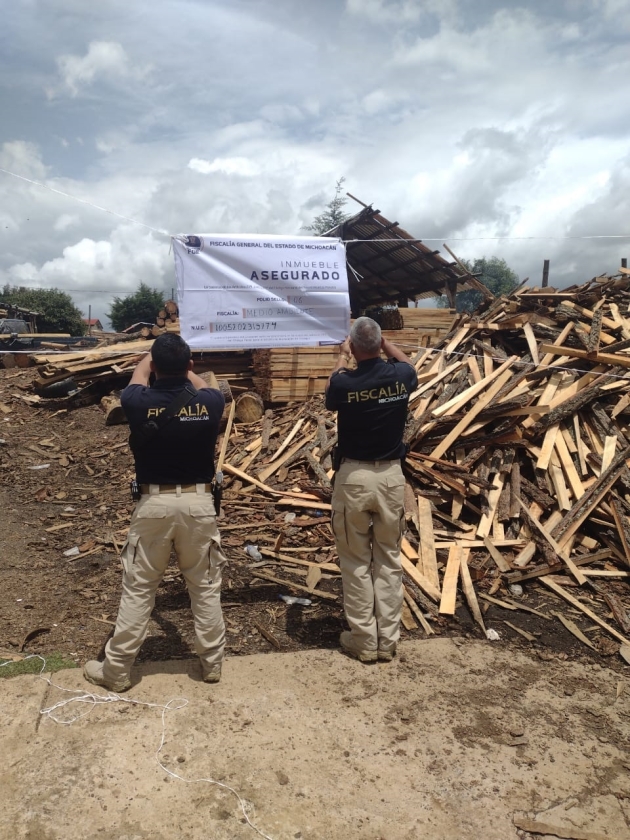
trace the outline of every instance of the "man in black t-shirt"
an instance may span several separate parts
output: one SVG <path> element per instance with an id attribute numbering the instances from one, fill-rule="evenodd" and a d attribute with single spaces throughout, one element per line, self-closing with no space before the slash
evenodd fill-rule
<path id="1" fill-rule="evenodd" d="M 139 363 L 120 399 L 131 429 L 130 439 L 141 496 L 132 516 L 127 540 L 122 550 L 123 590 L 115 631 L 106 646 L 104 662 L 90 661 L 84 667 L 84 675 L 88 681 L 117 692 L 129 689 L 131 667 L 145 637 L 157 590 L 168 564 L 173 546 L 190 595 L 196 634 L 196 649 L 201 661 L 203 679 L 208 682 L 219 682 L 225 642 L 225 632 L 220 602 L 221 574 L 224 563 L 210 483 L 214 474 L 214 454 L 219 424 L 224 405 L 223 394 L 192 372 L 191 349 L 177 334 L 163 334 L 156 339 L 151 350 Z M 151 371 L 156 377 L 154 384 L 148 387 Z"/>
<path id="2" fill-rule="evenodd" d="M 404 478 L 400 462 L 405 456 L 403 437 L 409 397 L 417 386 L 416 372 L 404 353 L 392 343 L 382 338 L 379 325 L 370 318 L 362 317 L 354 321 L 349 338 L 341 345 L 339 357 L 326 389 L 326 407 L 338 413 L 338 443 L 340 466 L 336 475 L 332 500 L 332 525 L 340 562 L 344 596 L 344 609 L 350 629 L 340 635 L 340 645 L 345 652 L 363 662 L 390 661 L 396 652 L 403 598 L 400 546 L 404 520 Z M 357 360 L 357 370 L 347 369 L 352 354 Z M 381 349 L 387 357 L 387 362 L 380 357 Z"/>

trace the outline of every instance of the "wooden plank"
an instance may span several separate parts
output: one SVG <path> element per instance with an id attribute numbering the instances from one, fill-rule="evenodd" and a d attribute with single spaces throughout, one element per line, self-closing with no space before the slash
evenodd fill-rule
<path id="1" fill-rule="evenodd" d="M 459 345 L 467 335 L 471 328 L 470 326 L 463 326 L 456 334 L 450 342 L 446 346 L 443 351 L 444 355 L 448 355 L 454 351 Z"/>
<path id="2" fill-rule="evenodd" d="M 314 591 L 309 590 L 306 586 L 282 579 L 280 579 L 267 573 L 263 572 L 258 569 L 251 570 L 252 577 L 267 580 L 291 589 L 295 589 L 328 600 L 337 600 L 338 596 L 334 594 L 318 590 Z"/>
<path id="3" fill-rule="evenodd" d="M 549 475 L 553 484 L 558 504 L 561 510 L 570 510 L 572 505 L 559 460 L 554 452 L 552 455 L 551 462 L 548 469 Z"/>
<path id="4" fill-rule="evenodd" d="M 417 621 L 420 623 L 427 636 L 434 635 L 434 631 L 428 623 L 412 596 L 407 589 L 407 588 L 403 586 L 403 591 L 404 599 Z"/>
<path id="5" fill-rule="evenodd" d="M 279 459 L 275 460 L 262 470 L 258 474 L 260 481 L 264 482 L 286 462 L 291 457 L 310 441 L 314 439 L 316 435 L 316 430 L 303 437 L 296 443 Z"/>
<path id="6" fill-rule="evenodd" d="M 230 406 L 228 418 L 222 441 L 220 452 L 217 460 L 216 471 L 218 472 L 223 471 L 224 462 L 226 454 L 228 443 L 232 428 L 234 418 L 235 414 L 236 404 L 234 400 Z"/>
<path id="7" fill-rule="evenodd" d="M 615 523 L 624 552 L 627 565 L 630 565 L 630 545 L 627 534 L 627 530 L 624 526 L 624 513 L 621 504 L 615 497 L 611 503 L 611 507 Z"/>
<path id="8" fill-rule="evenodd" d="M 509 627 L 518 634 L 525 638 L 527 640 L 531 642 L 536 641 L 536 637 L 521 628 L 520 628 L 508 621 L 504 619 L 503 623 Z"/>
<path id="9" fill-rule="evenodd" d="M 477 538 L 483 539 L 489 535 L 506 477 L 506 474 L 502 472 L 497 472 L 494 477 L 493 482 L 493 487 L 488 494 L 488 512 L 483 514 L 480 520 L 476 533 Z"/>
<path id="10" fill-rule="evenodd" d="M 573 321 L 569 321 L 565 326 L 560 334 L 551 346 L 548 352 L 543 345 L 542 349 L 546 354 L 541 360 L 539 365 L 536 370 L 539 370 L 549 366 L 555 357 L 556 353 L 554 352 L 556 347 L 562 345 L 562 343 L 572 331 L 574 327 Z"/>
<path id="11" fill-rule="evenodd" d="M 592 649 L 596 650 L 595 646 L 591 642 L 579 629 L 574 622 L 558 612 L 551 613 L 563 624 L 565 628 L 583 643 Z"/>
<path id="12" fill-rule="evenodd" d="M 300 507 L 309 509 L 325 511 L 331 511 L 332 507 L 329 503 L 325 503 L 318 501 L 316 502 L 308 500 L 304 500 L 297 498 L 299 494 L 294 494 L 290 496 L 287 493 L 287 498 L 281 498 L 276 501 L 277 505 L 296 507 Z"/>
<path id="13" fill-rule="evenodd" d="M 551 534 L 539 521 L 532 517 L 526 505 L 519 499 L 519 503 L 529 521 L 541 534 L 549 544 L 558 556 L 562 558 L 579 584 L 582 585 L 588 581 L 581 571 L 573 562 L 568 555 L 568 552 L 560 547 Z"/>
<path id="14" fill-rule="evenodd" d="M 498 379 L 496 379 L 491 388 L 479 398 L 473 407 L 467 412 L 459 423 L 454 428 L 435 448 L 431 453 L 432 457 L 439 458 L 446 453 L 451 446 L 456 442 L 461 435 L 472 423 L 475 418 L 490 404 L 492 400 L 499 392 L 509 380 L 512 374 L 509 369 L 517 360 L 517 356 L 512 356 L 499 368 L 502 372 Z"/>
<path id="15" fill-rule="evenodd" d="M 431 412 L 434 417 L 449 416 L 457 412 L 475 396 L 491 384 L 502 372 L 504 368 L 500 367 L 491 374 L 483 379 L 479 382 L 475 383 L 448 401 Z"/>
<path id="16" fill-rule="evenodd" d="M 434 534 L 430 501 L 424 497 L 419 495 L 418 502 L 419 533 L 423 572 L 429 581 L 440 591 L 440 586 L 435 545 L 435 538 Z"/>
<path id="17" fill-rule="evenodd" d="M 630 446 L 616 456 L 610 467 L 603 473 L 586 493 L 577 501 L 573 507 L 564 517 L 557 527 L 553 529 L 554 536 L 562 548 L 578 529 L 586 518 L 599 503 L 603 497 L 618 479 L 621 472 L 626 466 L 625 460 L 630 453 Z"/>
<path id="18" fill-rule="evenodd" d="M 538 469 L 546 470 L 548 469 L 555 442 L 559 429 L 559 424 L 554 424 L 547 429 L 536 465 Z"/>
<path id="19" fill-rule="evenodd" d="M 600 474 L 604 472 L 611 464 L 615 454 L 617 441 L 617 435 L 612 436 L 606 436 L 604 442 L 604 449 L 602 457 L 602 462 Z"/>
<path id="20" fill-rule="evenodd" d="M 299 418 L 296 422 L 291 430 L 283 442 L 279 447 L 273 454 L 273 461 L 277 460 L 282 454 L 296 435 L 299 430 L 305 421 L 305 418 Z"/>
<path id="21" fill-rule="evenodd" d="M 442 549 L 455 547 L 482 548 L 486 547 L 485 543 L 483 539 L 476 539 L 472 540 L 458 539 L 459 540 L 435 541 L 435 549 Z M 522 539 L 509 539 L 497 540 L 493 539 L 494 545 L 498 547 L 524 546 L 526 541 Z"/>
<path id="22" fill-rule="evenodd" d="M 463 549 L 457 546 L 450 549 L 442 585 L 442 594 L 439 609 L 439 613 L 452 615 L 455 613 L 457 588 L 461 559 Z"/>
<path id="23" fill-rule="evenodd" d="M 435 602 L 440 601 L 440 592 L 416 567 L 408 558 L 401 556 L 401 563 L 403 570 L 420 589 L 430 598 Z"/>
<path id="24" fill-rule="evenodd" d="M 563 347 L 555 347 L 554 345 L 542 344 L 543 351 L 550 351 L 552 348 L 557 355 L 568 356 L 579 359 L 585 359 L 609 366 L 618 366 L 630 368 L 630 356 L 626 356 L 621 354 L 611 354 L 599 352 L 590 353 L 585 350 L 580 350 L 575 348 Z"/>
<path id="25" fill-rule="evenodd" d="M 445 378 L 463 366 L 464 363 L 460 360 L 458 360 L 444 369 L 442 372 L 438 373 L 427 382 L 412 393 L 409 399 L 409 404 L 414 401 L 426 391 L 431 389 Z"/>
<path id="26" fill-rule="evenodd" d="M 468 562 L 469 550 L 464 550 L 460 558 L 460 571 L 463 591 L 474 619 L 481 628 L 485 634 L 486 630 L 481 611 L 480 609 L 468 566 Z"/>
<path id="27" fill-rule="evenodd" d="M 580 471 L 583 477 L 588 475 L 588 468 L 586 460 L 587 451 L 581 437 L 579 418 L 578 414 L 576 413 L 573 418 L 574 434 L 575 432 L 577 452 L 580 465 Z"/>
<path id="28" fill-rule="evenodd" d="M 537 343 L 531 324 L 527 321 L 524 325 L 523 330 L 533 362 L 538 366 L 540 362 Z"/>
<path id="29" fill-rule="evenodd" d="M 507 560 L 503 557 L 494 544 L 490 537 L 486 536 L 484 539 L 484 544 L 495 563 L 501 572 L 507 572 L 511 571 L 511 566 Z"/>
<path id="30" fill-rule="evenodd" d="M 586 492 L 572 459 L 563 434 L 561 429 L 561 433 L 556 436 L 555 444 L 555 448 L 563 470 L 575 499 L 579 499 Z"/>
<path id="31" fill-rule="evenodd" d="M 329 563 L 319 563 L 301 559 L 263 547 L 259 547 L 260 553 L 264 556 L 270 557 L 280 562 L 309 567 L 319 568 L 321 570 L 328 571 L 340 574 L 340 567 L 335 564 Z"/>
<path id="32" fill-rule="evenodd" d="M 319 502 L 319 497 L 309 494 L 301 493 L 297 493 L 290 491 L 280 491 L 265 484 L 252 476 L 233 466 L 227 463 L 223 463 L 223 471 L 233 475 L 248 483 L 253 485 L 272 495 L 290 497 L 294 499 L 307 500 L 313 500 L 313 502 Z M 331 509 L 329 504 L 326 509 Z M 227 504 L 231 503 L 228 500 Z"/>
<path id="33" fill-rule="evenodd" d="M 482 378 L 477 359 L 475 356 L 471 356 L 466 360 L 468 365 L 475 383 L 480 382 Z"/>
<path id="34" fill-rule="evenodd" d="M 416 630 L 418 626 L 412 613 L 408 605 L 403 598 L 403 602 L 401 610 L 401 622 L 405 630 L 410 631 Z"/>
<path id="35" fill-rule="evenodd" d="M 413 547 L 406 538 L 407 537 L 402 537 L 401 542 L 401 550 L 404 555 L 409 559 L 415 561 L 421 560 L 421 557 L 417 551 Z M 422 571 L 422 568 L 419 569 Z"/>
<path id="36" fill-rule="evenodd" d="M 630 645 L 630 641 L 605 622 L 596 614 L 580 601 L 546 574 L 538 578 L 549 588 L 573 606 L 582 612 L 624 645 Z"/>

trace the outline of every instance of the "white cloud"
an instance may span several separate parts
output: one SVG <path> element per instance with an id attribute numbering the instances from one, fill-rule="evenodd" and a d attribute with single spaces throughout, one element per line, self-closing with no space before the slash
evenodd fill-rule
<path id="1" fill-rule="evenodd" d="M 259 168 L 255 163 L 248 159 L 243 157 L 233 157 L 231 158 L 215 158 L 212 162 L 199 158 L 192 158 L 188 164 L 188 168 L 202 174 L 208 174 L 220 172 L 229 175 L 252 176 L 259 174 Z"/>
<path id="2" fill-rule="evenodd" d="M 375 23 L 407 23 L 414 22 L 426 14 L 437 14 L 446 15 L 452 12 L 457 5 L 456 0 L 346 0 L 346 8 L 351 15 L 367 18 Z"/>
<path id="3" fill-rule="evenodd" d="M 57 58 L 57 64 L 62 84 L 61 88 L 49 88 L 48 93 L 51 98 L 64 87 L 69 92 L 71 96 L 76 97 L 82 88 L 89 87 L 96 79 L 117 80 L 128 78 L 141 79 L 147 72 L 147 67 L 133 67 L 125 50 L 121 44 L 115 41 L 92 41 L 88 47 L 87 53 L 83 56 L 68 54 L 62 55 Z"/>
<path id="4" fill-rule="evenodd" d="M 57 231 L 64 231 L 72 227 L 77 227 L 80 223 L 80 217 L 76 214 L 61 214 L 54 223 L 54 229 Z"/>
<path id="5" fill-rule="evenodd" d="M 42 160 L 40 151 L 35 143 L 19 140 L 3 142 L 0 148 L 0 167 L 13 173 L 38 180 L 46 176 L 47 169 Z"/>

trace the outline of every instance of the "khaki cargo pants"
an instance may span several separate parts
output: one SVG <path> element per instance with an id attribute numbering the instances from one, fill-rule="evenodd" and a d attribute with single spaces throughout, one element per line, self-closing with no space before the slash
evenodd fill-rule
<path id="1" fill-rule="evenodd" d="M 332 500 L 332 527 L 339 556 L 343 588 L 345 614 L 352 633 L 352 645 L 358 650 L 393 650 L 399 638 L 403 595 L 400 547 L 404 517 L 404 478 L 399 460 L 372 462 L 344 459 L 336 476 Z"/>
<path id="2" fill-rule="evenodd" d="M 200 657 L 204 674 L 213 666 L 222 663 L 225 643 L 225 631 L 220 601 L 222 567 L 226 561 L 220 547 L 220 541 L 212 495 L 199 485 L 196 493 L 159 493 L 159 485 L 150 485 L 151 493 L 142 496 L 133 513 L 128 537 L 121 554 L 123 569 L 123 590 L 114 634 L 106 645 L 104 671 L 105 678 L 114 681 L 130 675 L 131 668 L 146 634 L 158 587 L 168 566 L 172 545 L 175 550 L 190 596 L 196 635 L 196 651 Z"/>

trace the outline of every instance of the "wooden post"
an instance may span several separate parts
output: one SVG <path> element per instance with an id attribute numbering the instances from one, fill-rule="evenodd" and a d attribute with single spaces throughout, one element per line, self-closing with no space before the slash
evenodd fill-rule
<path id="1" fill-rule="evenodd" d="M 544 288 L 548 286 L 549 278 L 549 272 L 550 260 L 545 259 L 543 264 L 542 287 Z"/>
<path id="2" fill-rule="evenodd" d="M 621 261 L 621 267 L 623 268 L 627 268 L 627 258 L 622 258 Z"/>

